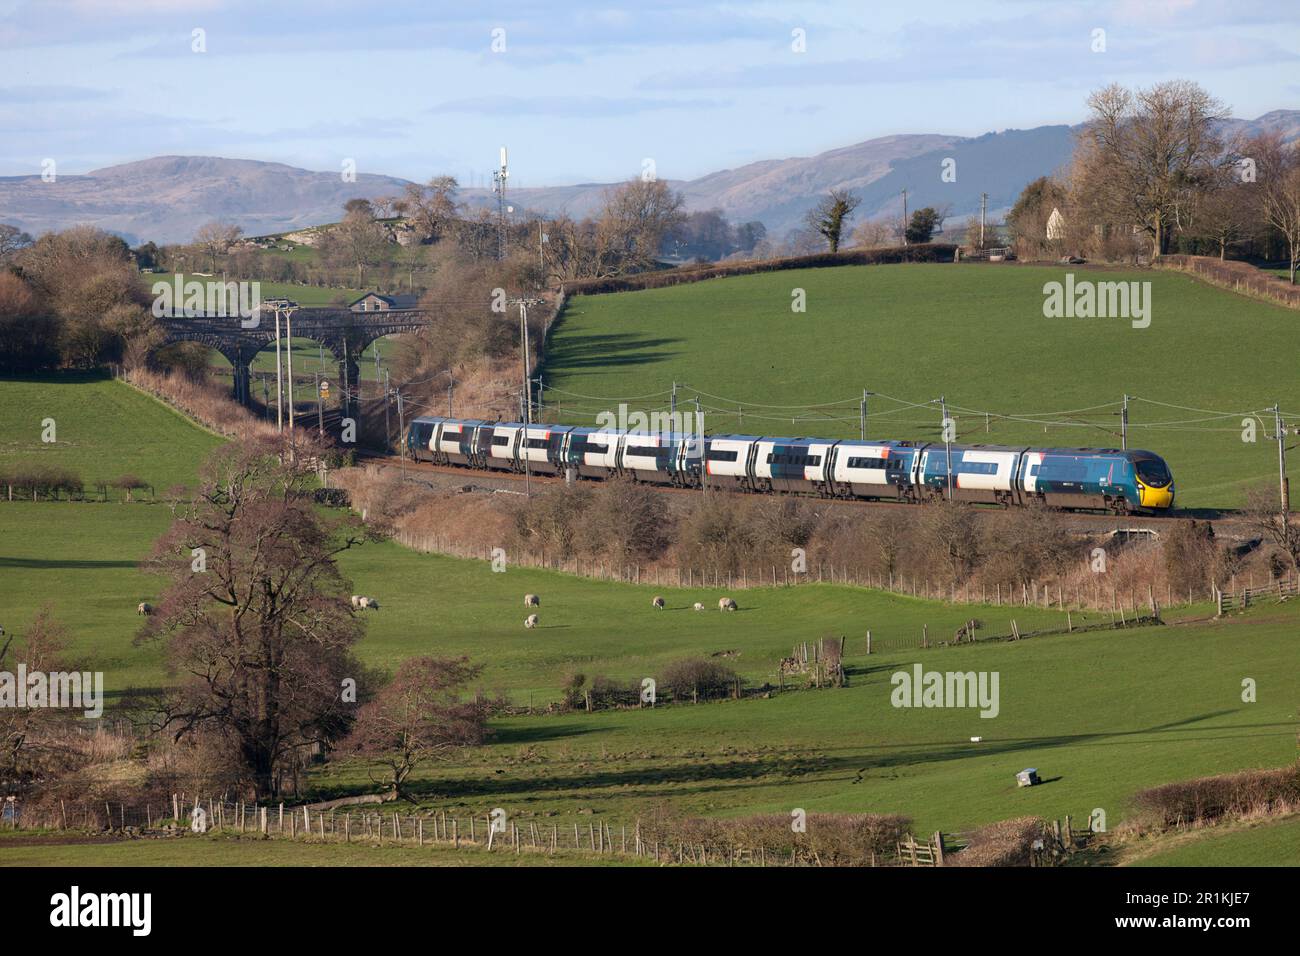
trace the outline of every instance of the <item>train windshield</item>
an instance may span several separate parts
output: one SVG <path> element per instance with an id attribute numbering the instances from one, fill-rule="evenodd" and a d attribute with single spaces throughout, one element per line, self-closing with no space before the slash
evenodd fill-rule
<path id="1" fill-rule="evenodd" d="M 1140 459 L 1135 462 L 1135 468 L 1140 479 L 1149 486 L 1157 488 L 1166 486 L 1171 482 L 1171 476 L 1165 462 L 1160 459 Z"/>

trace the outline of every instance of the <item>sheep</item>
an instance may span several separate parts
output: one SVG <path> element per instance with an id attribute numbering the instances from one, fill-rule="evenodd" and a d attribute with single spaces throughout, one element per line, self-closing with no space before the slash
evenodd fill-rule
<path id="1" fill-rule="evenodd" d="M 693 610 L 698 612 L 706 609 L 703 604 L 699 602 L 695 602 L 693 606 Z"/>
<path id="2" fill-rule="evenodd" d="M 380 609 L 380 604 L 376 599 L 367 597 L 365 606 L 367 609 L 376 611 Z"/>
<path id="3" fill-rule="evenodd" d="M 664 609 L 665 605 L 665 601 L 663 597 L 659 596 L 655 596 L 652 602 L 653 607 L 660 609 Z"/>
<path id="4" fill-rule="evenodd" d="M 154 614 L 155 607 L 147 602 L 140 602 L 137 607 L 137 614 L 146 616 Z"/>
<path id="5" fill-rule="evenodd" d="M 531 614 L 525 619 L 524 626 L 529 629 L 539 626 L 539 616 L 536 614 Z"/>
<path id="6" fill-rule="evenodd" d="M 738 606 L 735 600 L 729 597 L 724 597 L 719 599 L 719 609 L 725 611 L 736 611 Z"/>
<path id="7" fill-rule="evenodd" d="M 360 595 L 353 595 L 351 600 L 354 608 L 374 610 L 378 610 L 380 605 L 376 599 Z"/>
<path id="8" fill-rule="evenodd" d="M 525 607 L 535 607 L 540 606 L 540 600 L 537 594 L 526 594 L 524 598 Z"/>
<path id="9" fill-rule="evenodd" d="M 353 594 L 355 595 L 351 595 L 351 603 L 352 607 L 357 608 L 361 606 L 361 596 Z"/>

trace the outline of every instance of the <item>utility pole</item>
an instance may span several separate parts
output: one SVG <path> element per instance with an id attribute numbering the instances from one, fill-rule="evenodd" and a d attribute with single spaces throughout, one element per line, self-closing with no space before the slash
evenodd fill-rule
<path id="1" fill-rule="evenodd" d="M 1123 400 L 1123 404 L 1121 416 L 1121 446 L 1122 450 L 1127 450 L 1128 406 L 1129 396 L 1124 393 Z"/>
<path id="2" fill-rule="evenodd" d="M 946 410 L 946 397 L 941 395 L 939 401 L 941 405 L 942 421 L 942 431 L 945 444 L 946 462 L 947 496 L 950 501 L 953 495 L 952 480 L 951 437 L 948 414 Z"/>
<path id="3" fill-rule="evenodd" d="M 451 374 L 450 368 L 448 371 L 449 380 L 448 391 L 448 418 L 453 417 L 453 401 L 454 379 Z"/>
<path id="4" fill-rule="evenodd" d="M 275 318 L 276 364 L 277 396 L 277 432 L 283 432 L 283 391 L 281 345 L 280 316 L 281 310 L 277 305 L 274 310 Z"/>
<path id="5" fill-rule="evenodd" d="M 391 436 L 390 409 L 392 398 L 391 384 L 389 370 L 385 369 L 384 374 L 385 400 L 385 442 L 386 446 L 391 448 Z"/>
<path id="6" fill-rule="evenodd" d="M 700 477 L 702 494 L 707 495 L 707 485 L 706 480 L 708 471 L 707 460 L 707 447 L 704 435 L 703 414 L 698 394 L 695 399 L 696 411 L 696 423 L 698 424 L 700 433 L 699 438 L 701 445 L 701 458 Z"/>
<path id="7" fill-rule="evenodd" d="M 676 410 L 677 390 L 677 383 L 673 380 L 670 398 L 670 413 L 674 415 Z"/>
<path id="8" fill-rule="evenodd" d="M 530 354 L 530 342 L 527 321 L 527 309 L 529 305 L 540 304 L 543 300 L 539 298 L 526 298 L 522 297 L 510 300 L 512 304 L 519 304 L 520 312 L 521 338 L 523 357 L 523 384 L 524 392 L 523 419 L 526 425 L 531 423 L 532 404 Z"/>
<path id="9" fill-rule="evenodd" d="M 904 246 L 908 245 L 907 234 L 906 236 L 907 226 L 907 191 L 905 187 L 902 191 L 902 238 Z"/>
<path id="10" fill-rule="evenodd" d="M 1276 403 L 1274 407 L 1275 417 L 1275 428 L 1278 444 L 1278 452 L 1281 508 L 1285 521 L 1289 515 L 1289 484 L 1286 474 L 1285 449 L 1285 434 L 1284 427 L 1280 413 L 1280 405 Z"/>
<path id="11" fill-rule="evenodd" d="M 979 235 L 980 243 L 980 249 L 983 250 L 985 246 L 985 226 L 988 194 L 982 191 L 981 196 L 980 221 L 980 231 Z"/>
<path id="12" fill-rule="evenodd" d="M 401 443 L 399 450 L 401 459 L 401 478 L 403 482 L 406 480 L 406 464 L 407 452 L 405 431 L 403 402 L 401 393 L 400 386 L 396 393 L 397 401 L 397 407 L 399 419 L 399 440 Z"/>
<path id="13" fill-rule="evenodd" d="M 284 310 L 286 325 L 286 342 L 288 390 L 289 424 L 292 433 L 295 421 L 294 402 L 294 385 L 292 359 L 293 342 L 292 337 L 291 317 L 297 306 L 287 306 Z"/>
<path id="14" fill-rule="evenodd" d="M 317 371 L 314 376 L 315 382 L 316 401 L 318 408 L 318 436 L 323 437 L 323 402 L 320 385 L 320 378 L 321 372 Z"/>
<path id="15" fill-rule="evenodd" d="M 867 417 L 868 397 L 872 394 L 868 390 L 864 389 L 860 403 L 860 440 L 866 440 Z"/>

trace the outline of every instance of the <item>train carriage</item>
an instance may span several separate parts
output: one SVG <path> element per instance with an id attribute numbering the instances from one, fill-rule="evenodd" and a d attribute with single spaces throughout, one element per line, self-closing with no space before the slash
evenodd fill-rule
<path id="1" fill-rule="evenodd" d="M 912 474 L 917 448 L 908 442 L 890 442 L 876 443 L 841 441 L 833 447 L 827 476 L 829 491 L 836 496 L 874 498 L 911 498 L 913 489 Z"/>
<path id="2" fill-rule="evenodd" d="M 758 436 L 723 435 L 705 439 L 704 482 L 710 487 L 734 488 L 747 490 L 752 488 L 751 463 L 758 440 Z"/>

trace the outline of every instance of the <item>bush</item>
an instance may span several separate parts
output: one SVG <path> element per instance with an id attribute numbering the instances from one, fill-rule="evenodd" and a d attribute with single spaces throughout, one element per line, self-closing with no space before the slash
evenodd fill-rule
<path id="1" fill-rule="evenodd" d="M 1047 830 L 1046 822 L 1036 817 L 1023 817 L 990 824 L 975 831 L 970 835 L 968 846 L 948 859 L 951 865 L 989 867 L 1030 866 L 1033 842 L 1046 836 Z"/>
<path id="2" fill-rule="evenodd" d="M 782 270 L 850 265 L 887 264 L 910 262 L 952 262 L 957 246 L 949 244 L 926 244 L 899 247 L 872 249 L 855 249 L 833 253 L 824 253 L 771 260 L 757 260 L 699 268 L 675 269 L 644 273 L 631 276 L 578 280 L 564 284 L 565 295 L 587 295 L 665 287 L 716 278 Z"/>
<path id="3" fill-rule="evenodd" d="M 703 846 L 710 854 L 724 854 L 736 848 L 765 851 L 781 857 L 791 857 L 795 863 L 815 863 L 825 866 L 862 866 L 895 856 L 897 844 L 908 836 L 911 820 L 905 816 L 872 814 L 807 814 L 805 832 L 793 832 L 791 816 L 784 814 L 767 814 L 729 819 L 694 818 L 663 823 L 650 829 L 650 839 L 657 840 L 672 852 L 673 844 L 696 848 Z"/>
<path id="4" fill-rule="evenodd" d="M 38 463 L 20 462 L 6 466 L 0 473 L 0 483 L 15 496 L 36 498 L 44 497 L 57 499 L 62 492 L 70 495 L 82 495 L 84 487 L 82 480 L 76 472 L 62 467 Z"/>
<path id="5" fill-rule="evenodd" d="M 732 669 L 718 662 L 703 658 L 690 658 L 672 662 L 665 667 L 658 681 L 658 686 L 669 691 L 674 701 L 718 699 L 729 696 L 737 685 L 738 677 Z"/>
<path id="6" fill-rule="evenodd" d="M 1153 818 L 1152 822 L 1159 827 L 1196 824 L 1215 820 L 1225 816 L 1278 812 L 1300 806 L 1300 764 L 1278 769 L 1247 771 L 1172 783 L 1140 791 L 1134 797 L 1135 806 Z"/>

